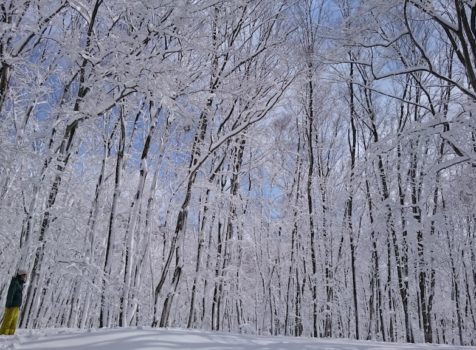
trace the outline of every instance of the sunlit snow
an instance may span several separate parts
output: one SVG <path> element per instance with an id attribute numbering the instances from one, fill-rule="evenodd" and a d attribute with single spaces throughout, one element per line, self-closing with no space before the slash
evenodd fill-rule
<path id="1" fill-rule="evenodd" d="M 98 350 L 194 350 L 200 349 L 221 350 L 336 350 L 465 350 L 476 350 L 476 347 L 465 347 L 445 345 L 381 343 L 366 341 L 300 338 L 292 337 L 262 337 L 225 333 L 216 333 L 197 331 L 169 329 L 131 328 L 117 329 L 83 331 L 65 330 L 19 330 L 16 336 L 10 337 L 0 336 L 0 349 L 45 350 L 63 349 L 68 350 L 81 350 L 85 349 Z"/>

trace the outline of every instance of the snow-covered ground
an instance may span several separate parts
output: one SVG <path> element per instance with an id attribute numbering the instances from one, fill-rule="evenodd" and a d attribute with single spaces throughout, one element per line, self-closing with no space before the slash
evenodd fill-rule
<path id="1" fill-rule="evenodd" d="M 190 350 L 283 350 L 431 350 L 476 350 L 476 347 L 464 347 L 445 345 L 379 343 L 375 342 L 325 339 L 318 339 L 283 337 L 261 337 L 224 333 L 216 333 L 197 331 L 170 329 L 127 328 L 119 329 L 80 331 L 66 329 L 36 330 L 20 330 L 14 337 L 0 336 L 0 349 L 45 350 L 63 349 L 68 350 Z"/>

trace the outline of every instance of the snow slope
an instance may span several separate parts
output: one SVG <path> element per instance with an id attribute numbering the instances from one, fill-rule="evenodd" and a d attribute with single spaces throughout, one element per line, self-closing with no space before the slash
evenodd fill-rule
<path id="1" fill-rule="evenodd" d="M 301 350 L 421 350 L 476 350 L 476 347 L 464 347 L 445 345 L 379 343 L 375 342 L 342 340 L 283 337 L 261 337 L 233 334 L 171 329 L 140 328 L 133 328 L 83 331 L 65 329 L 37 330 L 21 330 L 13 337 L 0 336 L 0 349 L 45 350 L 63 349 L 68 350 L 82 350 L 86 349 L 97 350 L 193 350 Z"/>

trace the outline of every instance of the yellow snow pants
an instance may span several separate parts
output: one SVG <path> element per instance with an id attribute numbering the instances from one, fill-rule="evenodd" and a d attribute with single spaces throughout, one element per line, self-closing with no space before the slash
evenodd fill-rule
<path id="1" fill-rule="evenodd" d="M 8 308 L 5 308 L 5 312 L 0 330 L 0 335 L 13 335 L 15 332 L 18 318 L 19 314 L 19 307 L 12 307 Z"/>

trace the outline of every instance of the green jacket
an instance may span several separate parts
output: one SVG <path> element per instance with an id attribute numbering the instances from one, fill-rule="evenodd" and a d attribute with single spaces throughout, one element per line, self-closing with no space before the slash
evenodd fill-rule
<path id="1" fill-rule="evenodd" d="M 6 303 L 5 307 L 9 308 L 14 307 L 20 307 L 22 303 L 22 295 L 24 282 L 21 280 L 20 276 L 16 276 L 12 278 L 12 279 L 8 290 Z"/>

